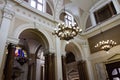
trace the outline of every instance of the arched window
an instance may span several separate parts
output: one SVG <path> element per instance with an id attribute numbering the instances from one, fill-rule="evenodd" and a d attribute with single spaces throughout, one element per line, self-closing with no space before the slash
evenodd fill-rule
<path id="1" fill-rule="evenodd" d="M 77 24 L 73 16 L 72 14 L 71 16 L 71 14 L 67 12 L 64 12 L 60 14 L 60 20 L 64 21 L 66 25 L 72 25 Z"/>

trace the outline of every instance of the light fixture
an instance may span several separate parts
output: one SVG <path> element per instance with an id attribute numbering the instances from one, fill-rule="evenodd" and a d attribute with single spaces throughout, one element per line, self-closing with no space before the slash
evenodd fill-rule
<path id="1" fill-rule="evenodd" d="M 57 25 L 57 29 L 56 27 L 53 33 L 53 35 L 57 35 L 60 39 L 60 40 L 64 40 L 68 41 L 72 39 L 76 36 L 78 35 L 78 33 L 82 32 L 82 29 L 79 28 L 77 24 L 73 21 L 70 23 L 72 24 L 67 23 L 69 22 L 64 20 L 64 23 L 60 23 Z M 65 20 L 65 15 L 67 15 L 65 11 L 65 4 L 64 5 L 64 18 Z M 63 2 L 65 3 L 65 1 Z M 71 19 L 73 20 L 75 19 Z"/>
<path id="2" fill-rule="evenodd" d="M 117 43 L 115 41 L 111 40 L 101 40 L 103 41 L 99 41 L 95 46 L 95 48 L 100 48 L 102 50 L 107 51 L 111 49 L 112 47 L 116 46 Z M 102 31 L 101 33 L 103 33 Z"/>
<path id="3" fill-rule="evenodd" d="M 56 35 L 61 39 L 59 40 L 63 40 L 70 41 L 68 40 L 75 38 L 73 37 L 78 36 L 76 35 L 82 31 L 82 29 L 79 29 L 79 27 L 75 25 L 73 27 L 72 25 L 68 26 L 67 25 L 63 23 L 61 25 L 59 22 L 58 27 L 58 28 L 54 30 L 54 33 L 52 33 Z"/>

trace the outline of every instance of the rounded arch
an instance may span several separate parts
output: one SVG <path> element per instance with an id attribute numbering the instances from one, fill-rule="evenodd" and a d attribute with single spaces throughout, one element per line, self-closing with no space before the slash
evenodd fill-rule
<path id="1" fill-rule="evenodd" d="M 73 14 L 71 14 L 73 13 L 67 10 L 65 12 L 64 9 L 62 9 L 59 14 L 58 19 L 62 21 L 64 21 L 64 17 L 66 13 L 67 13 L 73 16 L 74 20 L 77 24 L 80 28 L 80 24 L 79 21 L 75 15 Z"/>
<path id="2" fill-rule="evenodd" d="M 14 38 L 19 39 L 19 35 L 25 30 L 30 29 L 36 29 L 34 26 L 36 24 L 32 23 L 26 23 L 28 24 L 23 24 L 19 26 L 18 25 L 18 29 L 17 27 L 13 33 L 14 35 Z M 54 47 L 53 44 L 53 40 L 48 36 L 50 36 L 48 32 L 47 34 L 47 30 L 46 32 L 44 28 L 39 26 L 39 29 L 37 29 L 39 31 L 45 36 L 48 42 L 49 46 L 49 50 L 50 52 L 53 51 Z"/>
<path id="3" fill-rule="evenodd" d="M 29 49 L 27 50 L 31 53 L 35 54 L 35 53 L 39 47 L 40 45 L 41 47 L 41 49 L 45 52 L 47 52 L 49 50 L 49 46 L 48 41 L 44 35 L 39 31 L 35 29 L 27 29 L 23 31 L 19 36 L 20 41 L 24 39 L 26 40 L 26 41 L 27 46 L 25 47 Z M 23 45 L 25 46 L 25 42 Z M 22 42 L 21 41 L 21 43 L 22 43 Z M 20 43 L 19 42 L 19 44 L 20 44 Z"/>
<path id="4" fill-rule="evenodd" d="M 65 46 L 65 49 L 66 53 L 72 52 L 74 55 L 77 62 L 78 59 L 82 59 L 82 55 L 80 49 L 74 42 L 71 42 Z"/>

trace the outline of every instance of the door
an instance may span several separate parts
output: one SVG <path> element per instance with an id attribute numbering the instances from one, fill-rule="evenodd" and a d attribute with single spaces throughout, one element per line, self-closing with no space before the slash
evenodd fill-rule
<path id="1" fill-rule="evenodd" d="M 120 80 L 120 61 L 117 62 L 106 64 L 106 69 L 108 74 L 109 80 Z"/>

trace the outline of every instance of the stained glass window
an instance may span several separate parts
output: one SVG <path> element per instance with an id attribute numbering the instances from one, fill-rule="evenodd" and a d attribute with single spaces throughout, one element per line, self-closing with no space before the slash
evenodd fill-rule
<path id="1" fill-rule="evenodd" d="M 27 54 L 25 50 L 21 50 L 23 49 L 20 47 L 16 47 L 15 52 L 15 57 L 27 57 Z"/>

